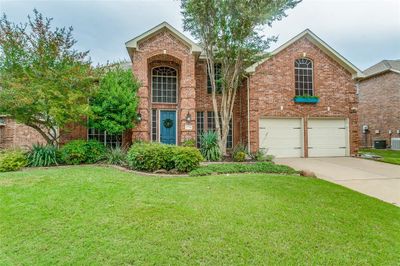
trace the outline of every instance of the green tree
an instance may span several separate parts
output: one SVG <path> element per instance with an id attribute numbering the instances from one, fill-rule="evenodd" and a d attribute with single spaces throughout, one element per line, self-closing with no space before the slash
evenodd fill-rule
<path id="1" fill-rule="evenodd" d="M 236 93 L 245 75 L 245 69 L 260 58 L 269 45 L 271 41 L 276 41 L 276 37 L 265 38 L 260 33 L 261 26 L 270 25 L 273 21 L 282 19 L 286 15 L 285 11 L 296 6 L 301 0 L 181 0 L 181 5 L 183 17 L 184 29 L 192 34 L 201 44 L 205 52 L 212 90 L 212 101 L 219 146 L 222 154 L 226 155 L 226 143 L 229 130 L 229 122 L 232 116 Z M 215 63 L 221 64 L 221 70 L 218 82 L 218 91 L 221 95 L 221 102 L 218 104 L 214 69 Z"/>
<path id="2" fill-rule="evenodd" d="M 90 103 L 92 112 L 92 116 L 90 120 L 90 126 L 99 129 L 104 130 L 112 134 L 118 134 L 133 127 L 134 123 L 137 119 L 137 109 L 139 101 L 137 96 L 137 92 L 140 86 L 136 78 L 133 77 L 131 70 L 125 70 L 121 68 L 117 65 L 107 69 L 104 75 L 100 78 L 99 89 L 95 96 L 91 99 Z"/>
<path id="3" fill-rule="evenodd" d="M 52 29 L 51 24 L 52 19 L 44 17 L 35 9 L 32 17 L 28 16 L 28 22 L 23 24 L 17 24 L 9 21 L 4 13 L 0 21 L 0 113 L 9 115 L 19 122 L 28 125 L 36 130 L 51 144 L 58 144 L 59 138 L 58 129 L 69 123 L 81 121 L 83 116 L 90 115 L 90 110 L 88 100 L 96 88 L 96 75 L 87 56 L 88 52 L 80 52 L 73 48 L 76 42 L 72 35 L 73 28 L 56 28 Z"/>

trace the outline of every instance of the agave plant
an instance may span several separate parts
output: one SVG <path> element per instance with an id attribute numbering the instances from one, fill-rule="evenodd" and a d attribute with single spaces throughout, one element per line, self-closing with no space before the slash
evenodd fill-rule
<path id="1" fill-rule="evenodd" d="M 200 142 L 200 150 L 204 158 L 208 161 L 216 161 L 220 160 L 221 156 L 220 150 L 218 144 L 218 137 L 216 132 L 212 131 L 207 131 L 209 132 L 205 132 L 201 135 Z"/>
<path id="2" fill-rule="evenodd" d="M 54 145 L 49 145 L 35 144 L 28 153 L 27 157 L 29 166 L 38 167 L 45 167 L 53 165 L 58 165 L 57 157 L 57 149 Z"/>

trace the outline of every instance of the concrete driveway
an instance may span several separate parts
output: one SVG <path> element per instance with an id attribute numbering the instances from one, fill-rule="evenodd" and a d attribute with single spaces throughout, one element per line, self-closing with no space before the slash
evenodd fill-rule
<path id="1" fill-rule="evenodd" d="M 400 207 L 400 166 L 358 158 L 344 157 L 337 157 L 333 158 L 279 158 L 275 159 L 275 163 L 284 164 L 290 166 L 297 170 L 308 170 L 313 172 L 320 178 L 346 187 L 396 205 Z"/>

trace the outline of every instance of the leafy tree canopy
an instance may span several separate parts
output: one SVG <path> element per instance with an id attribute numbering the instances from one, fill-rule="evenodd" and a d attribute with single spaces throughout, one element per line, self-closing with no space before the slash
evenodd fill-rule
<path id="1" fill-rule="evenodd" d="M 222 154 L 226 154 L 226 142 L 237 90 L 245 74 L 245 69 L 261 57 L 265 56 L 264 51 L 268 48 L 271 41 L 275 41 L 276 37 L 265 38 L 260 33 L 263 25 L 271 25 L 273 21 L 282 19 L 286 15 L 285 11 L 296 6 L 301 0 L 181 0 L 181 5 L 183 17 L 184 29 L 192 34 L 201 44 L 206 55 L 209 76 L 211 81 L 213 105 L 216 129 Z M 214 67 L 216 62 L 222 66 L 218 79 L 218 89 L 221 93 L 221 100 L 217 102 L 216 91 L 216 83 Z"/>
<path id="2" fill-rule="evenodd" d="M 137 95 L 137 91 L 139 88 L 139 82 L 133 77 L 131 69 L 125 70 L 117 65 L 106 70 L 105 74 L 101 77 L 98 91 L 90 101 L 91 108 L 93 115 L 90 121 L 90 126 L 99 129 L 104 130 L 112 134 L 117 134 L 121 133 L 127 129 L 132 128 L 137 118 L 137 109 L 139 101 Z"/>
<path id="3" fill-rule="evenodd" d="M 90 114 L 88 99 L 96 89 L 96 75 L 87 56 L 88 52 L 80 52 L 73 48 L 76 42 L 72 35 L 73 28 L 58 28 L 52 29 L 51 24 L 52 19 L 44 17 L 35 9 L 32 17 L 28 16 L 28 22 L 24 24 L 11 23 L 4 14 L 0 21 L 0 113 L 10 115 L 17 121 L 25 124 L 37 130 L 49 143 L 58 144 L 58 128 L 63 127 L 68 123 L 81 121 L 82 117 Z"/>

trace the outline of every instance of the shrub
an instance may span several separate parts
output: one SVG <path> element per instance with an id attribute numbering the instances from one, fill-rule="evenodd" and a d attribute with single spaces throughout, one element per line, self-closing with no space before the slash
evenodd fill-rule
<path id="1" fill-rule="evenodd" d="M 85 154 L 86 158 L 85 163 L 95 163 L 104 159 L 105 159 L 106 149 L 104 145 L 98 141 L 94 140 L 90 140 L 86 142 L 87 143 L 83 146 L 87 149 L 85 149 Z"/>
<path id="2" fill-rule="evenodd" d="M 241 173 L 264 173 L 287 174 L 293 174 L 297 173 L 293 168 L 283 165 L 278 165 L 271 162 L 256 162 L 258 163 L 240 164 L 236 163 L 220 164 L 212 164 L 205 166 L 200 166 L 199 168 L 195 169 L 188 174 L 191 176 L 196 176 L 216 174 Z"/>
<path id="3" fill-rule="evenodd" d="M 104 145 L 97 141 L 93 140 L 88 141 L 80 140 L 73 140 L 62 147 L 60 151 L 61 155 L 61 159 L 67 164 L 71 164 L 75 165 L 83 163 L 94 163 L 104 159 L 105 155 L 105 149 Z"/>
<path id="4" fill-rule="evenodd" d="M 198 167 L 199 167 L 200 163 L 203 159 L 202 155 L 201 154 L 198 149 L 191 147 L 175 147 L 174 149 L 174 153 L 173 160 L 175 164 L 175 168 L 180 172 L 189 172 L 193 170 Z"/>
<path id="5" fill-rule="evenodd" d="M 245 161 L 246 155 L 246 153 L 242 151 L 235 153 L 234 157 L 233 158 L 234 161 L 237 162 L 241 162 Z"/>
<path id="6" fill-rule="evenodd" d="M 108 149 L 106 155 L 106 159 L 107 163 L 115 165 L 119 165 L 123 166 L 127 164 L 126 157 L 127 155 L 126 150 L 120 147 L 117 147 Z"/>
<path id="7" fill-rule="evenodd" d="M 202 154 L 207 161 L 216 161 L 220 160 L 221 156 L 220 150 L 218 144 L 218 137 L 216 132 L 212 131 L 207 131 L 209 132 L 204 132 L 201 136 L 201 142 L 200 140 L 201 145 L 201 149 L 200 150 Z"/>
<path id="8" fill-rule="evenodd" d="M 200 161 L 203 159 L 200 153 L 196 148 L 190 147 L 181 147 L 156 143 L 134 143 L 128 152 L 127 158 L 127 162 L 130 167 L 137 170 L 153 172 L 160 169 L 169 170 L 176 168 L 180 172 L 185 172 L 190 171 L 199 166 Z"/>
<path id="9" fill-rule="evenodd" d="M 164 168 L 170 168 L 169 164 L 165 158 L 169 146 L 156 143 L 144 143 L 139 142 L 132 145 L 128 153 L 127 157 L 128 165 L 134 169 L 144 171 L 155 171 Z M 171 154 L 168 155 L 172 158 Z"/>
<path id="10" fill-rule="evenodd" d="M 28 164 L 29 166 L 38 167 L 45 167 L 53 165 L 58 165 L 58 164 L 60 160 L 58 151 L 56 147 L 52 145 L 48 145 L 36 144 L 34 145 L 33 145 L 27 156 Z"/>
<path id="11" fill-rule="evenodd" d="M 27 159 L 25 153 L 21 151 L 17 150 L 11 150 L 7 151 L 4 151 L 0 153 L 0 172 L 16 171 L 27 165 Z"/>
<path id="12" fill-rule="evenodd" d="M 184 141 L 181 143 L 181 146 L 186 147 L 196 147 L 196 141 L 193 139 L 188 139 Z"/>
<path id="13" fill-rule="evenodd" d="M 274 157 L 273 155 L 266 155 L 263 151 L 259 150 L 255 151 L 257 152 L 251 153 L 250 152 L 250 156 L 252 159 L 253 160 L 261 162 L 264 161 L 271 161 L 275 158 Z"/>

